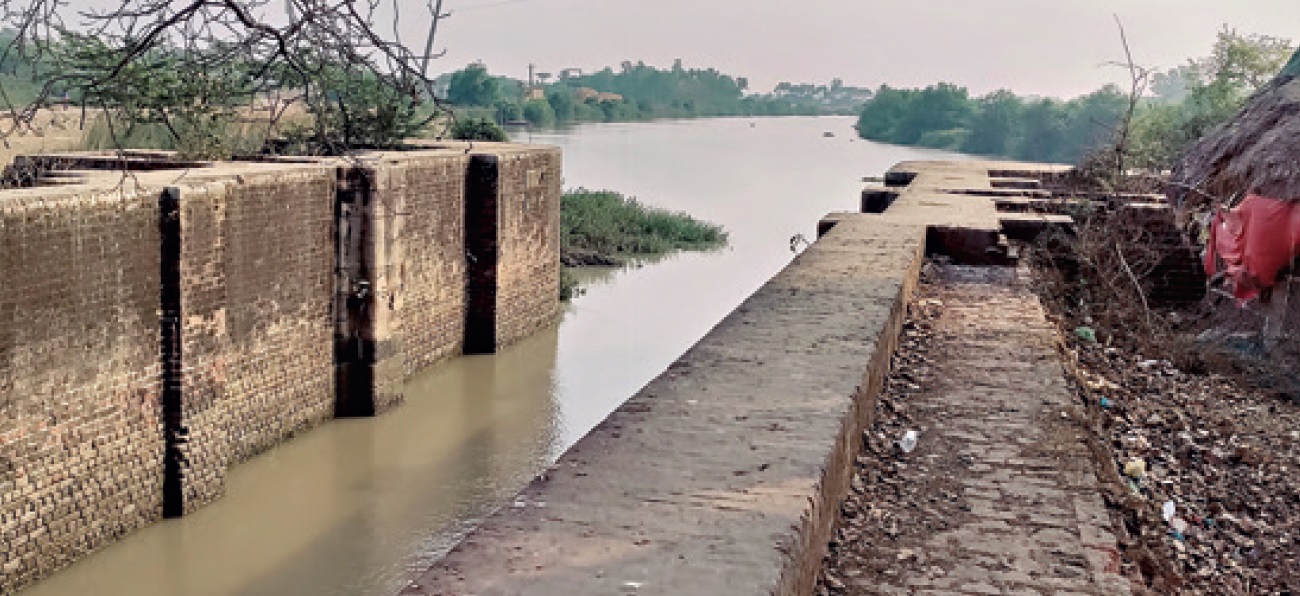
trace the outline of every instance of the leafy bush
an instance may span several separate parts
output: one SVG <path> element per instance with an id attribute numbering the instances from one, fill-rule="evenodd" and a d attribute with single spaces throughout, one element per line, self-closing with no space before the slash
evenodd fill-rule
<path id="1" fill-rule="evenodd" d="M 468 119 L 456 119 L 451 128 L 450 133 L 453 138 L 461 140 L 501 142 L 505 142 L 509 140 L 508 136 L 505 130 L 491 120 L 472 118 Z"/>

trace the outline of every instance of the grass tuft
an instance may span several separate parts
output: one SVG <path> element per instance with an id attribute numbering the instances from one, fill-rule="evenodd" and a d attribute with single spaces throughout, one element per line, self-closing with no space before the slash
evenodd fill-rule
<path id="1" fill-rule="evenodd" d="M 562 199 L 561 222 L 562 259 L 569 265 L 618 265 L 639 257 L 655 256 L 681 250 L 708 250 L 725 246 L 728 234 L 719 226 L 698 220 L 686 214 L 647 206 L 617 192 L 576 189 L 565 193 Z"/>

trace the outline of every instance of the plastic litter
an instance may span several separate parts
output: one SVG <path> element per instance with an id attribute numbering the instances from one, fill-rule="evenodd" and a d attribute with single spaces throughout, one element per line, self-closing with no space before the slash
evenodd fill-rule
<path id="1" fill-rule="evenodd" d="M 904 433 L 898 444 L 903 453 L 910 453 L 916 448 L 919 438 L 919 432 L 915 430 L 909 430 Z"/>
<path id="2" fill-rule="evenodd" d="M 1095 330 L 1092 327 L 1082 326 L 1076 329 L 1075 332 L 1078 337 L 1083 340 L 1090 343 L 1097 343 L 1097 339 Z"/>
<path id="3" fill-rule="evenodd" d="M 1167 501 L 1163 504 L 1162 511 L 1162 516 L 1165 522 L 1169 523 L 1173 519 L 1177 509 L 1176 504 L 1172 501 Z"/>
<path id="4" fill-rule="evenodd" d="M 1131 478 L 1138 479 L 1145 476 L 1147 469 L 1145 460 L 1138 458 L 1134 458 L 1127 461 L 1124 466 L 1124 474 Z"/>
<path id="5" fill-rule="evenodd" d="M 1100 400 L 1100 406 L 1104 409 L 1109 409 L 1113 408 L 1114 404 L 1112 400 L 1108 398 L 1102 397 Z"/>

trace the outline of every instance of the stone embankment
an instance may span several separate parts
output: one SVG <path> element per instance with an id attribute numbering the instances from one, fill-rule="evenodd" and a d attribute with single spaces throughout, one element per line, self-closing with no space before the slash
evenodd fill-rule
<path id="1" fill-rule="evenodd" d="M 7 290 L 0 297 L 0 591 L 7 594 L 146 524 L 192 511 L 221 496 L 228 468 L 334 416 L 372 415 L 401 401 L 397 383 L 418 369 L 456 354 L 490 352 L 552 322 L 558 313 L 560 160 L 558 149 L 477 143 L 403 152 L 365 154 L 348 160 L 311 159 L 241 163 L 180 163 L 154 155 L 71 154 L 19 160 L 5 178 L 29 186 L 0 191 L 0 266 Z"/>
<path id="2" fill-rule="evenodd" d="M 870 427 L 918 273 L 927 252 L 978 265 L 1011 265 L 1018 259 L 1006 235 L 1028 237 L 1050 227 L 1071 225 L 1068 217 L 1015 208 L 1014 200 L 1035 198 L 1040 179 L 1061 172 L 1063 168 L 1002 162 L 901 163 L 886 176 L 887 187 L 864 191 L 862 213 L 833 213 L 819 224 L 820 238 L 670 367 L 560 458 L 510 505 L 488 519 L 447 556 L 404 590 L 404 594 L 450 595 L 581 594 L 807 594 L 813 591 L 862 446 L 862 432 Z M 1051 511 L 1033 511 L 1044 523 L 1040 537 L 1061 547 L 1062 564 L 1088 574 L 1098 553 L 1108 552 L 1105 534 L 1081 536 L 1070 531 L 1093 526 L 1097 503 L 1086 500 L 1087 454 L 1072 442 L 1047 455 L 1029 454 L 1020 442 L 996 452 L 1010 459 L 972 479 L 982 509 L 1037 508 L 1036 499 L 1051 500 Z M 996 324 L 1031 323 L 1021 350 L 1034 359 L 1019 374 L 1046 374 L 1029 387 L 1060 389 L 1060 367 L 1049 367 L 1050 346 L 1043 344 L 1041 324 L 1007 317 Z M 1017 425 L 1033 425 L 1063 398 L 1058 391 L 1004 420 L 997 432 L 1014 434 Z M 1021 394 L 984 403 L 1014 407 Z M 976 337 L 997 331 L 991 328 L 964 330 Z M 995 354 L 968 353 L 988 365 Z M 1067 471 L 1052 471 L 1060 461 L 1073 462 Z M 1015 511 L 1001 532 L 1014 532 Z M 979 352 L 987 347 L 975 342 L 961 348 Z M 1026 298 L 1018 295 L 1007 297 L 1018 308 Z M 1015 503 L 1000 503 L 1003 488 Z"/>

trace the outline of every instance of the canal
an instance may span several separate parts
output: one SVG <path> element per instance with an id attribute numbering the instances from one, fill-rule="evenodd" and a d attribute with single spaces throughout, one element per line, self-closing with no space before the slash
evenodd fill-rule
<path id="1" fill-rule="evenodd" d="M 730 246 L 717 252 L 680 254 L 636 268 L 583 271 L 586 292 L 571 303 L 560 324 L 494 356 L 462 357 L 429 370 L 409 381 L 407 404 L 379 418 L 333 421 L 232 470 L 224 498 L 190 516 L 140 530 L 23 592 L 23 596 L 82 594 L 117 596 L 313 595 L 394 595 L 413 573 L 444 552 L 481 517 L 510 502 L 512 494 L 691 345 L 792 258 L 791 237 L 814 238 L 817 219 L 831 211 L 856 210 L 863 175 L 877 175 L 900 160 L 942 158 L 945 154 L 866 142 L 854 137 L 851 118 L 783 118 L 779 119 L 732 119 L 589 125 L 516 139 L 563 147 L 566 188 L 614 189 L 644 201 L 722 224 L 730 234 Z"/>

